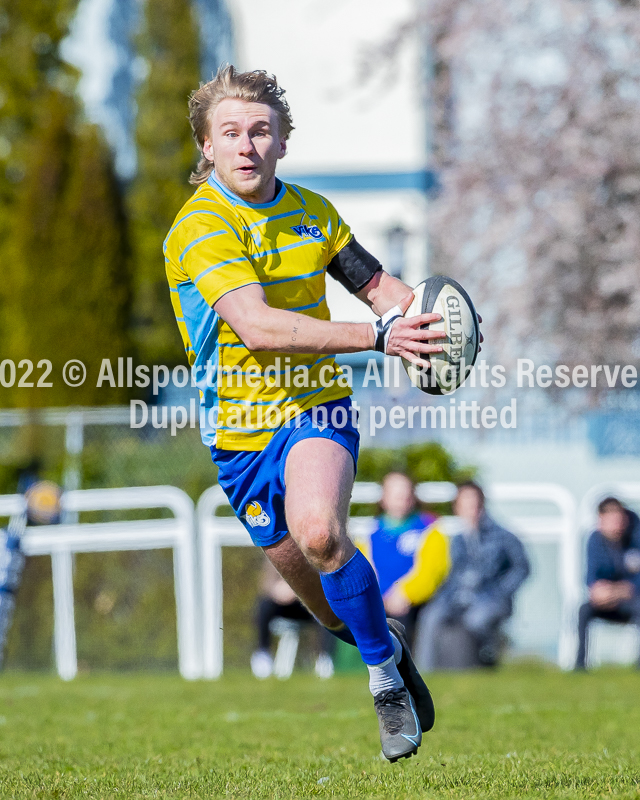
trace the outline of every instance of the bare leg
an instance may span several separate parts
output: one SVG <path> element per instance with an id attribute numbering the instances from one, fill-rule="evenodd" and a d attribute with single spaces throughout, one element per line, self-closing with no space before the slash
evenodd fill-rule
<path id="1" fill-rule="evenodd" d="M 360 555 L 347 535 L 347 523 L 351 493 L 355 476 L 352 456 L 344 447 L 331 439 L 313 438 L 296 442 L 290 450 L 285 465 L 285 511 L 290 537 L 315 573 L 313 585 L 321 572 L 321 585 L 326 590 L 337 619 L 343 621 L 369 670 L 369 689 L 374 698 L 379 721 L 383 751 L 388 759 L 394 760 L 416 752 L 422 735 L 413 699 L 404 684 L 395 659 L 395 646 L 388 627 L 378 583 L 371 565 Z"/>
<path id="2" fill-rule="evenodd" d="M 335 570 L 348 561 L 355 551 L 354 544 L 347 538 L 346 528 L 354 471 L 352 457 L 342 446 L 328 439 L 310 438 L 297 443 L 290 451 L 285 467 L 285 510 L 290 533 L 276 544 L 262 549 L 274 566 L 303 602 L 322 624 L 330 628 L 339 628 L 342 623 L 331 609 L 324 595 L 318 572 Z"/>
<path id="3" fill-rule="evenodd" d="M 355 547 L 347 535 L 347 523 L 351 493 L 354 479 L 354 469 L 352 457 L 343 446 L 329 439 L 311 438 L 296 443 L 289 453 L 285 468 L 285 511 L 290 533 L 306 559 L 318 572 L 333 572 L 343 565 L 355 554 Z"/>
<path id="4" fill-rule="evenodd" d="M 309 563 L 289 534 L 274 545 L 263 548 L 264 552 L 276 569 L 293 590 L 303 603 L 322 624 L 330 628 L 338 628 L 341 623 L 329 606 L 323 591 L 318 573 Z"/>

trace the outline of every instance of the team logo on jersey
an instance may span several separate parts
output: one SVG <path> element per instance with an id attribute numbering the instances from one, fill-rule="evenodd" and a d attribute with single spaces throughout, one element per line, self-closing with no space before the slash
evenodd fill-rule
<path id="1" fill-rule="evenodd" d="M 310 238 L 319 241 L 325 238 L 318 226 L 314 225 L 309 226 L 307 225 L 297 225 L 292 227 L 293 231 L 302 238 Z"/>
<path id="2" fill-rule="evenodd" d="M 243 515 L 247 522 L 252 528 L 257 526 L 262 527 L 269 525 L 271 521 L 269 516 L 262 508 L 261 504 L 256 501 L 252 501 L 245 506 L 245 514 Z"/>
<path id="3" fill-rule="evenodd" d="M 398 552 L 404 556 L 413 556 L 415 552 L 422 535 L 422 531 L 409 530 L 399 536 L 396 545 Z"/>

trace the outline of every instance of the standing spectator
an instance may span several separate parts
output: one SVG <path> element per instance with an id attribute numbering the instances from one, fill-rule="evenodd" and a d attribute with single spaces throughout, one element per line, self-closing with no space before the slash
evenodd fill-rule
<path id="1" fill-rule="evenodd" d="M 517 537 L 497 524 L 486 512 L 484 493 L 475 482 L 467 482 L 459 486 L 453 510 L 464 530 L 451 539 L 451 568 L 448 579 L 432 604 L 426 608 L 420 623 L 417 662 L 422 670 L 432 670 L 437 667 L 436 646 L 442 625 L 453 624 L 461 626 L 474 641 L 480 663 L 488 666 L 496 663 L 498 657 L 500 625 L 511 616 L 513 609 L 513 597 L 530 572 L 530 565 L 523 546 Z"/>
<path id="2" fill-rule="evenodd" d="M 26 525 L 31 526 L 59 524 L 61 520 L 61 506 L 62 490 L 55 482 L 45 480 L 41 480 L 30 483 L 24 492 L 27 504 Z"/>
<path id="3" fill-rule="evenodd" d="M 588 627 L 592 619 L 598 618 L 621 623 L 633 623 L 640 628 L 640 520 L 637 514 L 629 510 L 615 497 L 607 497 L 598 505 L 598 527 L 590 536 L 587 549 L 587 584 L 589 591 L 589 600 L 581 606 L 579 613 L 579 646 L 576 663 L 576 670 L 586 670 Z M 636 666 L 640 669 L 640 655 Z"/>
<path id="4" fill-rule="evenodd" d="M 367 555 L 377 574 L 387 615 L 398 620 L 405 626 L 408 640 L 412 640 L 417 616 L 424 603 L 433 596 L 447 575 L 449 563 L 447 539 L 443 534 L 431 527 L 436 519 L 434 514 L 418 511 L 414 483 L 403 473 L 391 472 L 383 479 L 380 505 L 382 512 L 376 519 L 376 526 L 369 540 Z"/>
<path id="5" fill-rule="evenodd" d="M 15 531 L 0 529 L 0 667 L 2 667 L 4 659 L 4 652 L 15 607 L 15 596 L 20 584 L 24 562 L 24 557 L 20 549 L 20 537 Z"/>
<path id="6" fill-rule="evenodd" d="M 0 668 L 4 660 L 4 653 L 15 609 L 16 595 L 21 582 L 25 559 L 21 549 L 21 537 L 26 526 L 56 524 L 60 522 L 60 510 L 61 490 L 58 485 L 50 481 L 38 480 L 39 463 L 33 462 L 20 476 L 18 490 L 26 496 L 26 513 L 11 519 L 8 529 L 0 529 Z"/>

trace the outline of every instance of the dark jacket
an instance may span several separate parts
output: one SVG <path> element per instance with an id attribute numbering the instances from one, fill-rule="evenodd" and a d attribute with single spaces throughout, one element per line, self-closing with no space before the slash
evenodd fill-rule
<path id="1" fill-rule="evenodd" d="M 636 593 L 640 595 L 640 519 L 634 512 L 628 511 L 629 525 L 620 543 L 612 542 L 597 530 L 593 531 L 589 538 L 587 548 L 587 575 L 586 582 L 589 587 L 599 580 L 618 581 L 629 581 L 634 584 Z"/>
<path id="2" fill-rule="evenodd" d="M 467 603 L 471 595 L 487 595 L 505 602 L 510 608 L 514 594 L 530 573 L 530 564 L 522 544 L 516 536 L 499 525 L 484 512 L 480 520 L 477 534 L 459 534 L 453 537 L 451 543 L 451 569 L 449 577 L 442 591 L 442 595 L 454 603 Z"/>

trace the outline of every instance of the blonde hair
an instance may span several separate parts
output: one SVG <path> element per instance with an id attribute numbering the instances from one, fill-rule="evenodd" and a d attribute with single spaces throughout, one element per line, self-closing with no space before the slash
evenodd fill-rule
<path id="1" fill-rule="evenodd" d="M 284 97 L 284 89 L 278 86 L 276 77 L 268 75 L 263 69 L 240 73 L 231 65 L 227 64 L 219 69 L 215 77 L 210 81 L 201 85 L 189 98 L 189 119 L 197 146 L 201 154 L 203 153 L 204 143 L 210 132 L 211 116 L 220 102 L 225 98 L 239 99 L 248 102 L 264 103 L 276 111 L 279 121 L 279 135 L 287 140 L 293 129 L 293 123 L 288 103 Z M 198 185 L 204 183 L 209 177 L 214 168 L 214 164 L 202 155 L 194 172 L 190 176 L 189 182 Z"/>

